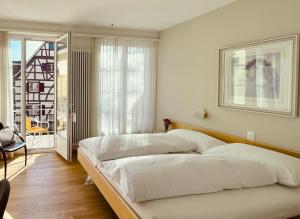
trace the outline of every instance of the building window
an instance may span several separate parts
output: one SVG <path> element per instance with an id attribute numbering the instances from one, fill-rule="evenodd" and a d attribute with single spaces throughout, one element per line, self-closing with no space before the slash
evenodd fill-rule
<path id="1" fill-rule="evenodd" d="M 48 63 L 47 66 L 47 71 L 50 72 L 54 72 L 54 63 Z"/>
<path id="2" fill-rule="evenodd" d="M 28 82 L 28 92 L 39 92 L 39 82 Z"/>

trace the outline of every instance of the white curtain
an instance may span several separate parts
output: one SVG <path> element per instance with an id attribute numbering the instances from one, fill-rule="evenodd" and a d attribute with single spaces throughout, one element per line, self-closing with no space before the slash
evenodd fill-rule
<path id="1" fill-rule="evenodd" d="M 11 82 L 11 78 L 9 76 L 9 36 L 8 32 L 0 31 L 0 122 L 1 122 L 5 125 L 11 125 L 11 100 L 10 96 L 11 94 L 10 90 L 12 87 L 10 83 Z"/>
<path id="2" fill-rule="evenodd" d="M 145 40 L 106 38 L 98 38 L 96 41 L 96 74 L 98 75 L 97 84 L 99 97 L 98 100 L 98 131 L 108 135 L 113 134 L 136 133 L 143 133 L 152 132 L 154 127 L 155 107 L 156 71 L 156 53 L 157 47 L 156 42 Z"/>

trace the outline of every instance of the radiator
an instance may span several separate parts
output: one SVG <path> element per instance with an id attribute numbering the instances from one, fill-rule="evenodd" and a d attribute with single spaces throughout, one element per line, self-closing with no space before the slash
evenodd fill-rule
<path id="1" fill-rule="evenodd" d="M 72 74 L 72 109 L 73 113 L 72 120 L 73 120 L 72 125 L 72 146 L 77 147 L 80 140 L 90 137 L 89 119 L 90 111 L 90 80 L 91 70 L 90 66 L 91 62 L 91 54 L 90 50 L 77 49 L 72 51 L 72 64 L 71 68 Z"/>

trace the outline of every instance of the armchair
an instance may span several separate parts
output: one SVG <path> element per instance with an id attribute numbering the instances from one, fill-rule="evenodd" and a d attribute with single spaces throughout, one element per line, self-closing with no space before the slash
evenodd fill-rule
<path id="1" fill-rule="evenodd" d="M 14 136 L 17 136 L 20 140 L 20 142 L 16 142 L 14 141 L 8 145 L 2 146 L 1 142 L 1 138 L 0 141 L 0 153 L 2 153 L 4 162 L 4 178 L 6 178 L 7 174 L 7 162 L 6 153 L 9 152 L 14 152 L 22 148 L 24 148 L 25 152 L 25 167 L 27 164 L 27 148 L 26 143 L 22 137 L 16 132 L 15 131 L 13 132 Z"/>

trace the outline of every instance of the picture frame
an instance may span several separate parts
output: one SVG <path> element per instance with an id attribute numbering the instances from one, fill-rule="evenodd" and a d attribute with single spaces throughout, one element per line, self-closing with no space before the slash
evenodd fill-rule
<path id="1" fill-rule="evenodd" d="M 240 44 L 223 48 L 219 50 L 219 89 L 218 106 L 222 108 L 277 115 L 282 116 L 297 117 L 298 111 L 298 91 L 299 69 L 299 38 L 298 34 L 294 34 L 286 36 L 265 40 L 248 43 Z"/>

